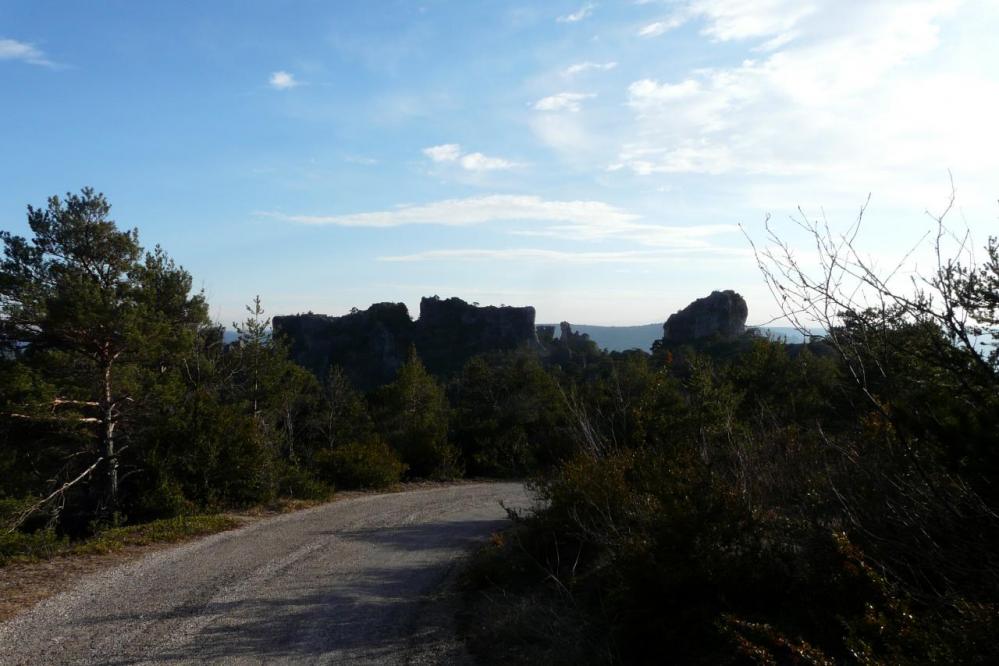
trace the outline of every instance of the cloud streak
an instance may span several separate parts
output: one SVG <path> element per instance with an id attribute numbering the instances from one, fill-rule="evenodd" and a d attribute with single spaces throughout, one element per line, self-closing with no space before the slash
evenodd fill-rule
<path id="1" fill-rule="evenodd" d="M 687 258 L 704 258 L 701 254 L 689 250 L 669 251 L 660 250 L 648 251 L 639 250 L 631 251 L 586 251 L 576 252 L 534 248 L 484 249 L 460 249 L 432 250 L 403 255 L 380 256 L 376 259 L 385 262 L 401 262 L 452 261 L 469 262 L 502 261 L 581 264 L 656 263 Z M 711 258 L 742 260 L 752 255 L 750 251 L 743 249 L 710 248 Z"/>
<path id="2" fill-rule="evenodd" d="M 595 95 L 588 93 L 564 92 L 542 98 L 535 102 L 533 106 L 533 110 L 548 112 L 556 112 L 565 111 L 573 113 L 579 112 L 581 108 L 581 102 L 586 99 L 595 97 Z"/>
<path id="3" fill-rule="evenodd" d="M 566 224 L 552 225 L 543 229 L 521 230 L 512 231 L 514 235 L 534 237 L 548 237 L 562 240 L 585 241 L 627 240 L 641 245 L 677 249 L 707 249 L 715 247 L 706 240 L 718 236 L 734 234 L 739 230 L 737 225 L 727 224 L 715 224 L 684 226 L 677 226 L 626 221 L 604 221 L 597 223 L 574 221 Z"/>
<path id="4" fill-rule="evenodd" d="M 389 210 L 341 215 L 295 215 L 276 212 L 262 212 L 257 215 L 284 221 L 310 225 L 331 225 L 349 227 L 387 228 L 409 225 L 471 226 L 499 221 L 522 221 L 569 222 L 588 225 L 619 224 L 637 220 L 638 216 L 605 203 L 597 201 L 552 201 L 529 195 L 488 195 L 461 199 L 451 199 L 420 205 L 405 205 Z"/>
<path id="5" fill-rule="evenodd" d="M 347 227 L 386 228 L 416 225 L 463 227 L 497 223 L 543 223 L 529 228 L 513 226 L 506 229 L 512 236 L 550 238 L 559 241 L 586 242 L 622 241 L 663 250 L 681 250 L 714 251 L 719 249 L 709 241 L 713 238 L 738 233 L 738 226 L 730 224 L 679 226 L 643 222 L 636 214 L 600 201 L 552 201 L 529 195 L 489 195 L 462 199 L 452 199 L 419 205 L 407 205 L 388 210 L 340 215 L 295 215 L 276 212 L 260 212 L 258 216 L 305 225 L 329 225 Z"/>
<path id="6" fill-rule="evenodd" d="M 0 38 L 0 60 L 8 60 L 19 61 L 33 65 L 53 68 L 58 66 L 47 57 L 45 53 L 30 43 L 20 41 L 8 38 Z"/>
<path id="7" fill-rule="evenodd" d="M 601 63 L 587 61 L 573 64 L 567 67 L 561 72 L 562 76 L 568 78 L 591 71 L 609 71 L 615 69 L 619 63 L 612 61 Z"/>
<path id="8" fill-rule="evenodd" d="M 562 23 L 573 23 L 581 21 L 592 15 L 595 5 L 591 3 L 588 3 L 575 12 L 557 17 L 556 21 Z"/>
<path id="9" fill-rule="evenodd" d="M 638 31 L 638 35 L 642 37 L 655 37 L 660 36 L 665 33 L 679 27 L 685 23 L 686 18 L 679 16 L 673 16 L 665 19 L 648 24 L 644 26 Z"/>

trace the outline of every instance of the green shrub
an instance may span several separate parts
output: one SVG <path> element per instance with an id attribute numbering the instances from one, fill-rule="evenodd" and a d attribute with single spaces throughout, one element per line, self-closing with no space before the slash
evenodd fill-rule
<path id="1" fill-rule="evenodd" d="M 171 543 L 228 530 L 239 526 L 240 522 L 233 517 L 222 515 L 197 515 L 193 516 L 182 516 L 154 521 L 139 525 L 111 528 L 100 531 L 92 538 L 62 549 L 66 554 L 104 554 L 121 550 L 131 546 L 139 546 L 157 543 Z"/>
<path id="2" fill-rule="evenodd" d="M 406 470 L 406 466 L 401 462 L 395 452 L 382 440 L 375 439 L 365 442 L 354 442 L 343 445 L 331 451 L 326 451 L 317 455 L 317 463 L 323 468 L 336 487 L 345 489 L 366 488 L 382 488 L 390 486 L 398 482 Z"/>
<path id="3" fill-rule="evenodd" d="M 549 576 L 543 563 L 534 559 L 522 543 L 522 539 L 532 539 L 532 534 L 520 525 L 504 532 L 493 534 L 489 543 L 476 551 L 461 573 L 460 582 L 466 596 L 466 609 L 458 618 L 458 629 L 478 663 L 487 665 L 524 664 L 580 665 L 609 663 L 610 656 L 606 633 L 586 616 L 584 610 L 575 606 L 558 581 Z"/>
<path id="4" fill-rule="evenodd" d="M 329 498 L 332 493 L 332 488 L 327 484 L 316 478 L 309 472 L 299 467 L 288 464 L 284 464 L 278 476 L 278 496 L 283 498 L 311 500 L 321 500 Z"/>
<path id="5" fill-rule="evenodd" d="M 48 559 L 65 547 L 68 540 L 64 537 L 59 537 L 52 528 L 29 533 L 0 531 L 0 566 L 4 566 L 10 562 L 21 559 L 27 560 Z"/>

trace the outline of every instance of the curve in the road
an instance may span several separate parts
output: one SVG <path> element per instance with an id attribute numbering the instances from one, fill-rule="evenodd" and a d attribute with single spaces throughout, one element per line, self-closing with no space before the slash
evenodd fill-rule
<path id="1" fill-rule="evenodd" d="M 434 611 L 428 601 L 454 562 L 472 544 L 503 527 L 506 515 L 500 503 L 520 508 L 529 502 L 522 484 L 488 483 L 358 497 L 267 520 L 148 556 L 136 562 L 87 577 L 69 591 L 49 599 L 0 626 L 0 664 L 278 663 L 404 663 L 411 655 L 415 643 L 434 638 Z M 421 654 L 435 654 L 423 644 Z"/>

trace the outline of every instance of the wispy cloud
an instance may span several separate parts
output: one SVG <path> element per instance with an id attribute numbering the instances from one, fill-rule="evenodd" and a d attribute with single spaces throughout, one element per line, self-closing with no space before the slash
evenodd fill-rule
<path id="1" fill-rule="evenodd" d="M 30 43 L 20 41 L 8 38 L 0 38 L 0 60 L 14 60 L 34 65 L 46 67 L 57 67 L 56 63 L 49 59 L 45 53 Z"/>
<path id="2" fill-rule="evenodd" d="M 779 35 L 791 30 L 805 18 L 820 11 L 820 4 L 813 2 L 803 2 L 799 0 L 766 0 L 748 3 L 742 0 L 699 0 L 690 4 L 686 14 L 691 17 L 697 16 L 705 19 L 704 34 L 718 41 L 728 41 Z M 889 8 L 901 9 L 903 13 L 912 7 L 899 6 L 895 1 L 886 3 Z M 827 4 L 827 10 L 831 10 L 834 15 L 838 10 L 836 4 Z M 868 5 L 877 4 L 878 0 L 871 0 Z M 928 3 L 908 3 L 914 5 Z"/>
<path id="3" fill-rule="evenodd" d="M 734 234 L 738 232 L 738 226 L 729 224 L 717 224 L 682 226 L 655 224 L 633 221 L 614 220 L 596 223 L 589 221 L 574 221 L 564 224 L 552 225 L 542 229 L 520 230 L 512 231 L 514 235 L 537 237 L 548 237 L 562 240 L 585 241 L 624 240 L 647 246 L 676 249 L 694 249 L 705 250 L 715 247 L 707 240 L 714 237 Z"/>
<path id="4" fill-rule="evenodd" d="M 366 166 L 373 166 L 379 163 L 378 159 L 362 155 L 353 155 L 349 154 L 343 156 L 343 160 L 348 163 L 356 164 Z"/>
<path id="5" fill-rule="evenodd" d="M 638 216 L 603 202 L 595 201 L 552 201 L 529 195 L 487 195 L 460 199 L 452 199 L 420 205 L 407 205 L 388 210 L 340 215 L 296 215 L 277 212 L 261 212 L 257 215 L 299 224 L 383 228 L 410 225 L 470 226 L 499 221 L 522 221 L 569 222 L 588 225 L 619 224 L 636 220 Z"/>
<path id="6" fill-rule="evenodd" d="M 584 264 L 641 263 L 655 263 L 695 257 L 703 262 L 703 255 L 689 250 L 677 251 L 651 250 L 617 251 L 567 251 L 533 248 L 493 249 L 473 249 L 460 249 L 431 250 L 403 255 L 380 256 L 377 260 L 385 262 L 415 262 L 448 260 L 468 262 L 501 261 Z M 740 248 L 732 249 L 712 248 L 710 253 L 712 258 L 727 258 L 742 260 L 751 255 L 750 251 Z"/>
<path id="7" fill-rule="evenodd" d="M 443 144 L 423 149 L 423 153 L 434 162 L 439 163 L 455 162 L 468 171 L 481 171 L 504 170 L 520 166 L 515 162 L 502 158 L 487 156 L 480 152 L 464 153 L 460 144 Z"/>
<path id="8" fill-rule="evenodd" d="M 730 224 L 715 224 L 680 226 L 644 222 L 639 215 L 601 201 L 555 201 L 529 195 L 489 195 L 460 199 L 452 199 L 419 205 L 407 205 L 388 210 L 340 215 L 295 215 L 276 212 L 256 213 L 261 216 L 299 224 L 383 228 L 411 225 L 472 226 L 496 222 L 512 223 L 539 222 L 526 229 L 518 225 L 507 229 L 510 234 L 523 237 L 542 237 L 563 241 L 584 242 L 621 241 L 662 250 L 682 250 L 713 251 L 718 248 L 711 242 L 714 238 L 738 233 L 738 226 Z"/>
<path id="9" fill-rule="evenodd" d="M 686 20 L 682 15 L 675 15 L 664 19 L 650 23 L 644 26 L 639 30 L 638 35 L 642 37 L 655 37 L 677 28 L 684 24 Z"/>
<path id="10" fill-rule="evenodd" d="M 534 110 L 549 112 L 566 111 L 575 113 L 581 109 L 581 102 L 586 99 L 595 97 L 594 94 L 570 92 L 564 92 L 549 96 L 538 100 L 533 106 Z"/>
<path id="11" fill-rule="evenodd" d="M 573 23 L 581 21 L 591 16 L 596 6 L 592 3 L 587 3 L 578 10 L 568 14 L 557 17 L 557 22 L 566 23 Z"/>
<path id="12" fill-rule="evenodd" d="M 757 0 L 753 2 L 742 0 L 690 0 L 667 16 L 643 26 L 638 33 L 641 37 L 657 37 L 696 19 L 702 19 L 704 23 L 701 33 L 716 41 L 733 41 L 769 36 L 784 44 L 789 40 L 787 36 L 801 20 L 818 11 L 819 3 L 797 0 Z M 836 6 L 829 3 L 834 11 Z M 869 0 L 873 3 L 879 0 Z"/>
<path id="13" fill-rule="evenodd" d="M 281 70 L 272 73 L 269 79 L 269 85 L 273 88 L 279 90 L 285 90 L 294 88 L 300 86 L 301 82 L 296 79 L 294 75 L 286 71 Z"/>
<path id="14" fill-rule="evenodd" d="M 616 68 L 618 63 L 613 61 L 604 63 L 600 63 L 585 61 L 587 62 L 576 63 L 569 66 L 562 71 L 562 76 L 567 78 L 590 71 L 608 71 Z"/>

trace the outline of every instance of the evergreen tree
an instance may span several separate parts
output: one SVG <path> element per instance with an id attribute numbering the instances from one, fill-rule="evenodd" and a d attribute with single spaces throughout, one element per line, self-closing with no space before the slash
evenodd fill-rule
<path id="1" fill-rule="evenodd" d="M 413 348 L 407 361 L 401 368 L 395 381 L 379 390 L 374 397 L 376 404 L 376 421 L 384 437 L 396 450 L 415 476 L 442 478 L 449 478 L 460 474 L 457 450 L 447 440 L 449 408 L 444 390 L 434 378 L 429 374 Z"/>
<path id="2" fill-rule="evenodd" d="M 28 351 L 38 359 L 45 359 L 44 351 L 63 356 L 82 380 L 74 387 L 57 385 L 73 394 L 57 394 L 42 413 L 37 405 L 23 405 L 18 417 L 47 419 L 60 418 L 97 426 L 97 450 L 80 479 L 98 471 L 103 480 L 99 506 L 106 512 L 114 511 L 118 503 L 119 450 L 116 445 L 116 429 L 128 404 L 135 399 L 119 386 L 116 371 L 125 364 L 140 361 L 168 364 L 176 354 L 189 346 L 199 324 L 206 320 L 206 304 L 201 294 L 191 295 L 191 277 L 159 248 L 147 254 L 140 245 L 137 230 L 121 231 L 109 217 L 111 206 L 103 195 L 85 187 L 79 195 L 69 193 L 64 200 L 51 196 L 45 209 L 28 206 L 28 223 L 33 235 L 30 240 L 4 231 L 0 233 L 5 252 L 0 268 L 0 337 L 6 347 Z M 79 410 L 76 416 L 52 417 L 59 407 Z"/>

